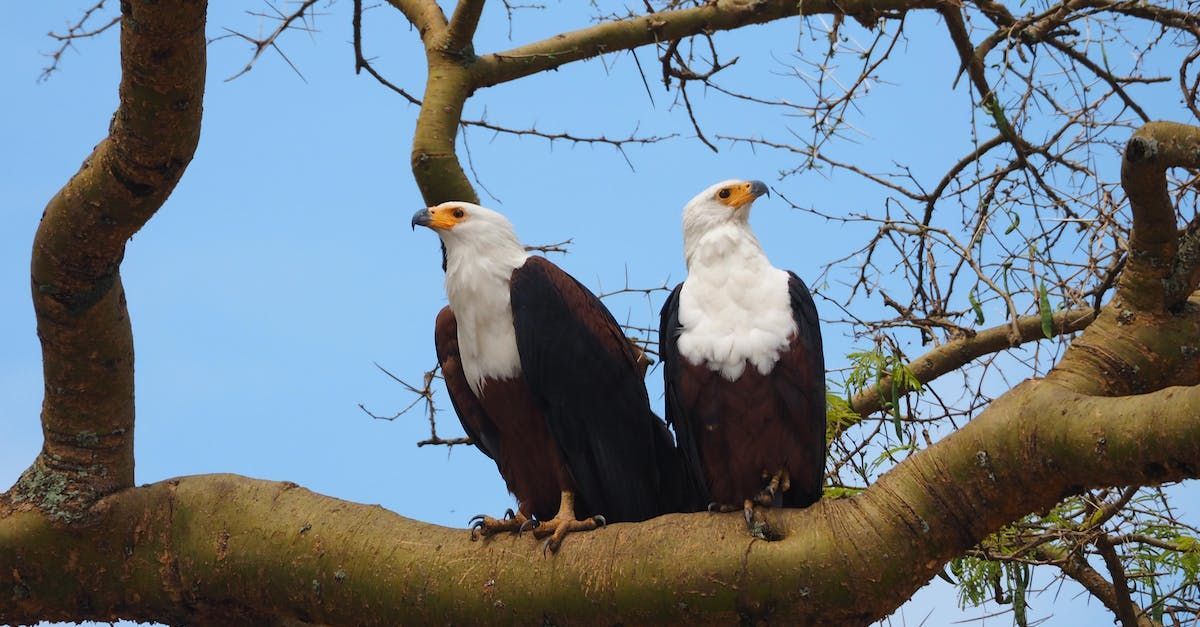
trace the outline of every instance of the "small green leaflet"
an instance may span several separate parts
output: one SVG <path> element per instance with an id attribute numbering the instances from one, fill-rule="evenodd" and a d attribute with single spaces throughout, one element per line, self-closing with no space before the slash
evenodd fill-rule
<path id="1" fill-rule="evenodd" d="M 1018 228 L 1020 224 L 1020 215 L 1016 213 L 1010 213 L 1009 215 L 1012 221 L 1011 222 L 1004 232 L 1005 235 L 1009 234 Z"/>
<path id="2" fill-rule="evenodd" d="M 903 438 L 902 417 L 901 418 L 899 398 L 901 393 L 900 381 L 898 377 L 894 376 L 891 379 L 891 391 L 893 422 L 897 438 Z"/>
<path id="3" fill-rule="evenodd" d="M 1042 331 L 1045 338 L 1050 339 L 1054 337 L 1053 330 L 1053 316 L 1046 287 L 1044 282 L 1039 285 L 1038 296 L 1038 303 L 1041 320 Z"/>
<path id="4" fill-rule="evenodd" d="M 1002 106 L 994 94 L 992 93 L 984 105 L 986 110 L 990 113 L 995 123 L 997 129 L 1003 135 L 1007 137 L 1012 135 L 1012 130 L 1008 123 Z"/>
<path id="5" fill-rule="evenodd" d="M 977 325 L 983 325 L 985 322 L 985 317 L 981 305 L 976 296 L 973 288 L 968 295 L 968 299 L 975 314 L 975 320 Z"/>

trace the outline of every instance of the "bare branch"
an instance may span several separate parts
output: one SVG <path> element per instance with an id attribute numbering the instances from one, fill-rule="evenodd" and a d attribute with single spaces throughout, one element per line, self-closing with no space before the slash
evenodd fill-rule
<path id="1" fill-rule="evenodd" d="M 1009 336 L 1010 326 L 1005 324 L 978 332 L 972 336 L 951 341 L 929 351 L 909 364 L 908 369 L 923 383 L 927 383 L 984 355 L 1010 348 Z M 881 409 L 884 401 L 896 402 L 895 398 L 889 398 L 892 387 L 891 378 L 887 377 L 878 384 L 863 390 L 854 396 L 850 403 L 851 408 L 861 416 L 866 416 Z M 1055 312 L 1053 320 L 1053 329 L 1056 334 L 1070 334 L 1086 328 L 1094 319 L 1095 313 L 1089 309 L 1074 309 Z M 1044 339 L 1041 316 L 1023 316 L 1016 321 L 1022 343 Z M 902 388 L 901 394 L 910 391 Z"/>
<path id="2" fill-rule="evenodd" d="M 1102 535 L 1096 539 L 1095 544 L 1111 576 L 1112 587 L 1116 602 L 1115 611 L 1123 627 L 1139 627 L 1138 616 L 1140 609 L 1135 606 L 1131 598 L 1125 575 L 1125 568 L 1116 552 L 1106 536 Z"/>
<path id="3" fill-rule="evenodd" d="M 563 34 L 506 51 L 483 56 L 473 66 L 472 73 L 476 87 L 487 87 L 558 67 L 571 62 L 663 41 L 671 41 L 705 32 L 728 30 L 747 25 L 803 15 L 843 13 L 856 16 L 881 15 L 889 12 L 935 7 L 939 0 L 809 0 L 799 5 L 791 0 L 764 0 L 751 3 L 720 2 L 603 22 L 591 27 Z"/>
<path id="4" fill-rule="evenodd" d="M 297 29 L 312 32 L 312 27 L 308 25 L 307 11 L 319 0 L 301 0 L 295 9 L 288 13 L 284 13 L 269 2 L 265 3 L 275 12 L 275 15 L 267 15 L 257 14 L 261 17 L 278 20 L 278 26 L 264 38 L 256 38 L 243 33 L 226 28 L 228 35 L 217 38 L 213 41 L 231 36 L 244 40 L 251 44 L 254 49 L 252 56 L 241 70 L 225 79 L 227 83 L 251 71 L 255 63 L 267 49 L 274 49 L 303 81 L 303 76 L 298 69 L 277 45 L 277 39 L 290 29 Z"/>
<path id="5" fill-rule="evenodd" d="M 1057 565 L 1064 574 L 1079 583 L 1116 615 L 1122 611 L 1122 602 L 1114 586 L 1097 571 L 1088 564 L 1086 559 L 1079 555 L 1067 552 L 1051 544 L 1044 544 L 1033 548 L 1033 554 L 1036 558 Z M 1139 627 L 1154 627 L 1155 623 L 1146 616 L 1144 610 L 1134 607 L 1136 615 L 1142 617 L 1133 623 Z M 1131 604 L 1126 594 L 1124 601 Z"/>
<path id="6" fill-rule="evenodd" d="M 355 74 L 359 73 L 364 69 L 381 84 L 405 98 L 410 104 L 421 105 L 421 101 L 403 89 L 390 82 L 377 71 L 363 54 L 362 17 L 362 0 L 354 0 L 353 5 L 352 25 L 353 31 L 353 43 L 355 55 Z"/>
<path id="7" fill-rule="evenodd" d="M 52 74 L 59 69 L 63 54 L 74 45 L 75 41 L 96 36 L 108 30 L 120 22 L 121 18 L 119 14 L 113 17 L 107 22 L 97 27 L 87 28 L 87 23 L 94 14 L 103 9 L 108 0 L 101 0 L 84 11 L 80 19 L 74 24 L 69 26 L 66 32 L 62 34 L 52 32 L 47 35 L 61 43 L 55 51 L 46 54 L 51 60 L 50 64 L 44 67 L 38 81 L 43 82 L 49 79 Z"/>
<path id="8" fill-rule="evenodd" d="M 574 243 L 572 237 L 562 241 L 550 244 L 540 245 L 525 246 L 525 250 L 529 252 L 539 252 L 544 254 L 555 253 L 565 254 L 569 253 L 568 246 Z"/>
<path id="9" fill-rule="evenodd" d="M 439 378 L 438 374 L 440 364 L 423 373 L 421 386 L 417 387 L 408 383 L 383 367 L 376 363 L 375 366 L 391 379 L 399 383 L 410 393 L 417 397 L 408 405 L 391 416 L 374 414 L 361 403 L 357 406 L 371 418 L 380 420 L 393 421 L 406 414 L 419 403 L 424 403 L 426 414 L 430 429 L 430 436 L 416 443 L 418 447 L 430 445 L 444 445 L 449 447 L 466 444 L 474 444 L 470 437 L 461 437 L 446 439 L 439 437 L 436 428 L 436 418 L 437 410 L 434 399 L 433 382 Z"/>

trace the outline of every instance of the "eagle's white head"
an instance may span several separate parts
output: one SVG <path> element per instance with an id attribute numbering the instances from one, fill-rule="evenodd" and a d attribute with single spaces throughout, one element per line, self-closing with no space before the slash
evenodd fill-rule
<path id="1" fill-rule="evenodd" d="M 411 226 L 425 226 L 436 232 L 443 243 L 446 294 L 457 320 L 459 344 L 465 376 L 476 394 L 481 394 L 483 382 L 486 378 L 505 379 L 518 374 L 520 364 L 514 332 L 510 295 L 512 272 L 524 264 L 529 255 L 518 239 L 510 222 L 500 213 L 471 203 L 455 201 L 440 204 L 416 212 L 412 217 Z"/>
<path id="2" fill-rule="evenodd" d="M 485 255 L 510 253 L 515 249 L 524 250 L 515 233 L 512 225 L 506 217 L 495 211 L 469 202 L 451 201 L 417 211 L 412 217 L 411 226 L 424 226 L 436 231 L 451 256 L 459 252 Z"/>
<path id="3" fill-rule="evenodd" d="M 727 180 L 710 186 L 687 203 L 683 211 L 683 228 L 685 255 L 690 265 L 693 252 L 706 236 L 719 236 L 720 231 L 730 231 L 740 234 L 750 234 L 748 220 L 751 207 L 757 198 L 769 193 L 766 185 L 760 181 Z"/>
<path id="4" fill-rule="evenodd" d="M 789 275 L 771 265 L 748 223 L 749 212 L 754 200 L 767 193 L 766 185 L 758 181 L 729 180 L 711 186 L 690 201 L 683 210 L 684 246 L 688 275 L 682 286 L 678 310 L 681 329 L 677 344 L 681 355 L 694 365 L 704 364 L 730 381 L 738 380 L 749 364 L 762 374 L 770 373 L 796 328 L 791 311 L 788 286 Z"/>

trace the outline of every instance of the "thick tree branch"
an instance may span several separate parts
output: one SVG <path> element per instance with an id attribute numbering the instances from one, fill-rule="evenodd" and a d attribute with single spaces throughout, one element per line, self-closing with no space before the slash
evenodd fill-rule
<path id="1" fill-rule="evenodd" d="M 485 2 L 484 0 L 459 0 L 450 19 L 446 33 L 446 37 L 443 47 L 446 51 L 458 53 L 464 56 L 472 56 L 464 53 L 471 49 L 473 38 L 478 25 Z"/>
<path id="2" fill-rule="evenodd" d="M 388 0 L 389 4 L 403 13 L 412 25 L 417 28 L 421 38 L 428 46 L 436 36 L 443 32 L 447 26 L 447 19 L 435 0 Z"/>
<path id="3" fill-rule="evenodd" d="M 1154 122 L 1141 127 L 1127 143 L 1122 166 L 1122 181 L 1134 216 L 1127 263 L 1119 279 L 1116 296 L 1047 377 L 1075 390 L 1100 396 L 1139 393 L 1172 384 L 1192 384 L 1200 379 L 1200 350 L 1194 345 L 1200 334 L 1200 298 L 1194 295 L 1200 262 L 1193 232 L 1185 233 L 1181 248 L 1174 210 L 1166 189 L 1166 170 L 1171 167 L 1200 167 L 1200 128 L 1168 122 Z"/>
<path id="4" fill-rule="evenodd" d="M 1200 168 L 1200 128 L 1169 122 L 1152 122 L 1141 127 L 1126 144 L 1121 172 L 1121 180 L 1132 209 L 1133 217 L 1129 261 L 1118 285 L 1117 297 L 1136 310 L 1158 311 L 1174 305 L 1196 289 L 1194 268 L 1200 263 L 1196 260 L 1184 260 L 1189 267 L 1184 276 L 1172 276 L 1179 248 L 1175 212 L 1167 191 L 1166 172 L 1171 167 Z"/>
<path id="5" fill-rule="evenodd" d="M 426 203 L 430 205 L 453 200 L 459 201 L 478 202 L 478 196 L 466 176 L 456 152 L 456 139 L 464 105 L 471 92 L 470 79 L 467 69 L 451 56 L 434 50 L 428 50 L 429 74 L 413 138 L 411 165 L 415 179 Z"/>
<path id="6" fill-rule="evenodd" d="M 127 618 L 176 622 L 248 622 L 284 618 L 331 624 L 503 622 L 605 623 L 775 621 L 783 623 L 862 624 L 889 614 L 952 558 L 1023 513 L 1049 507 L 1064 496 L 1091 487 L 1179 480 L 1200 474 L 1200 388 L 1173 388 L 1137 397 L 1102 399 L 1075 394 L 1053 383 L 1033 381 L 1016 387 L 958 432 L 906 460 L 857 497 L 822 501 L 809 509 L 771 512 L 785 539 L 768 543 L 747 536 L 740 515 L 673 515 L 572 537 L 559 554 L 545 558 L 530 537 L 506 537 L 473 544 L 464 532 L 411 521 L 381 509 L 330 499 L 293 486 L 225 475 L 193 477 L 125 490 L 101 500 L 94 511 L 101 524 L 59 530 L 38 512 L 0 512 L 0 589 L 15 591 L 11 601 L 0 603 L 0 622 Z"/>
<path id="7" fill-rule="evenodd" d="M 556 68 L 571 62 L 660 42 L 666 42 L 706 32 L 729 30 L 751 24 L 759 24 L 787 17 L 820 14 L 840 14 L 858 16 L 870 19 L 883 13 L 935 7 L 939 0 L 807 0 L 799 4 L 793 0 L 720 0 L 698 7 L 658 12 L 620 20 L 606 21 L 584 29 L 569 32 L 502 52 L 485 55 L 473 64 L 472 73 L 476 87 L 492 86 L 536 73 Z"/>
<path id="8" fill-rule="evenodd" d="M 32 291 L 43 355 L 45 394 L 42 412 L 43 452 L 10 493 L 13 499 L 38 504 L 58 519 L 71 519 L 83 503 L 133 483 L 133 435 L 134 417 L 132 336 L 119 269 L 127 240 L 160 208 L 190 162 L 199 138 L 205 70 L 205 1 L 165 0 L 122 2 L 120 104 L 112 120 L 109 135 L 94 150 L 77 173 L 48 204 L 34 240 L 31 269 Z"/>

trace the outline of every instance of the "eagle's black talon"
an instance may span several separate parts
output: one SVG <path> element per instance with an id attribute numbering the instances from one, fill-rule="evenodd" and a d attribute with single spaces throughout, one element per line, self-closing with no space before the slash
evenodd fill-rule
<path id="1" fill-rule="evenodd" d="M 592 520 L 598 525 L 598 529 L 606 526 L 607 522 L 603 515 L 597 515 L 592 517 Z"/>
<path id="2" fill-rule="evenodd" d="M 549 538 L 543 543 L 542 548 L 543 556 L 546 557 L 548 550 L 556 553 L 558 548 L 557 545 L 552 545 L 553 537 Z"/>
<path id="3" fill-rule="evenodd" d="M 539 527 L 541 522 L 534 518 L 530 518 L 521 524 L 517 531 L 518 536 L 522 535 L 524 531 L 535 529 Z"/>
<path id="4" fill-rule="evenodd" d="M 746 522 L 749 527 L 754 528 L 754 512 L 753 508 L 745 508 L 743 511 Z"/>
<path id="5" fill-rule="evenodd" d="M 469 519 L 468 524 L 468 528 L 473 528 L 478 525 L 482 525 L 483 521 L 485 520 L 486 516 L 482 514 L 477 514 Z"/>
<path id="6" fill-rule="evenodd" d="M 721 508 L 720 504 L 714 501 L 709 503 L 706 508 L 708 512 L 713 513 L 719 513 Z"/>
<path id="7" fill-rule="evenodd" d="M 507 520 L 512 520 L 516 518 L 516 514 L 512 508 L 507 508 L 502 519 Z"/>
<path id="8" fill-rule="evenodd" d="M 469 525 L 470 532 L 469 535 L 472 542 L 477 541 L 482 532 L 484 531 L 485 525 L 483 517 L 479 516 L 472 518 Z"/>

